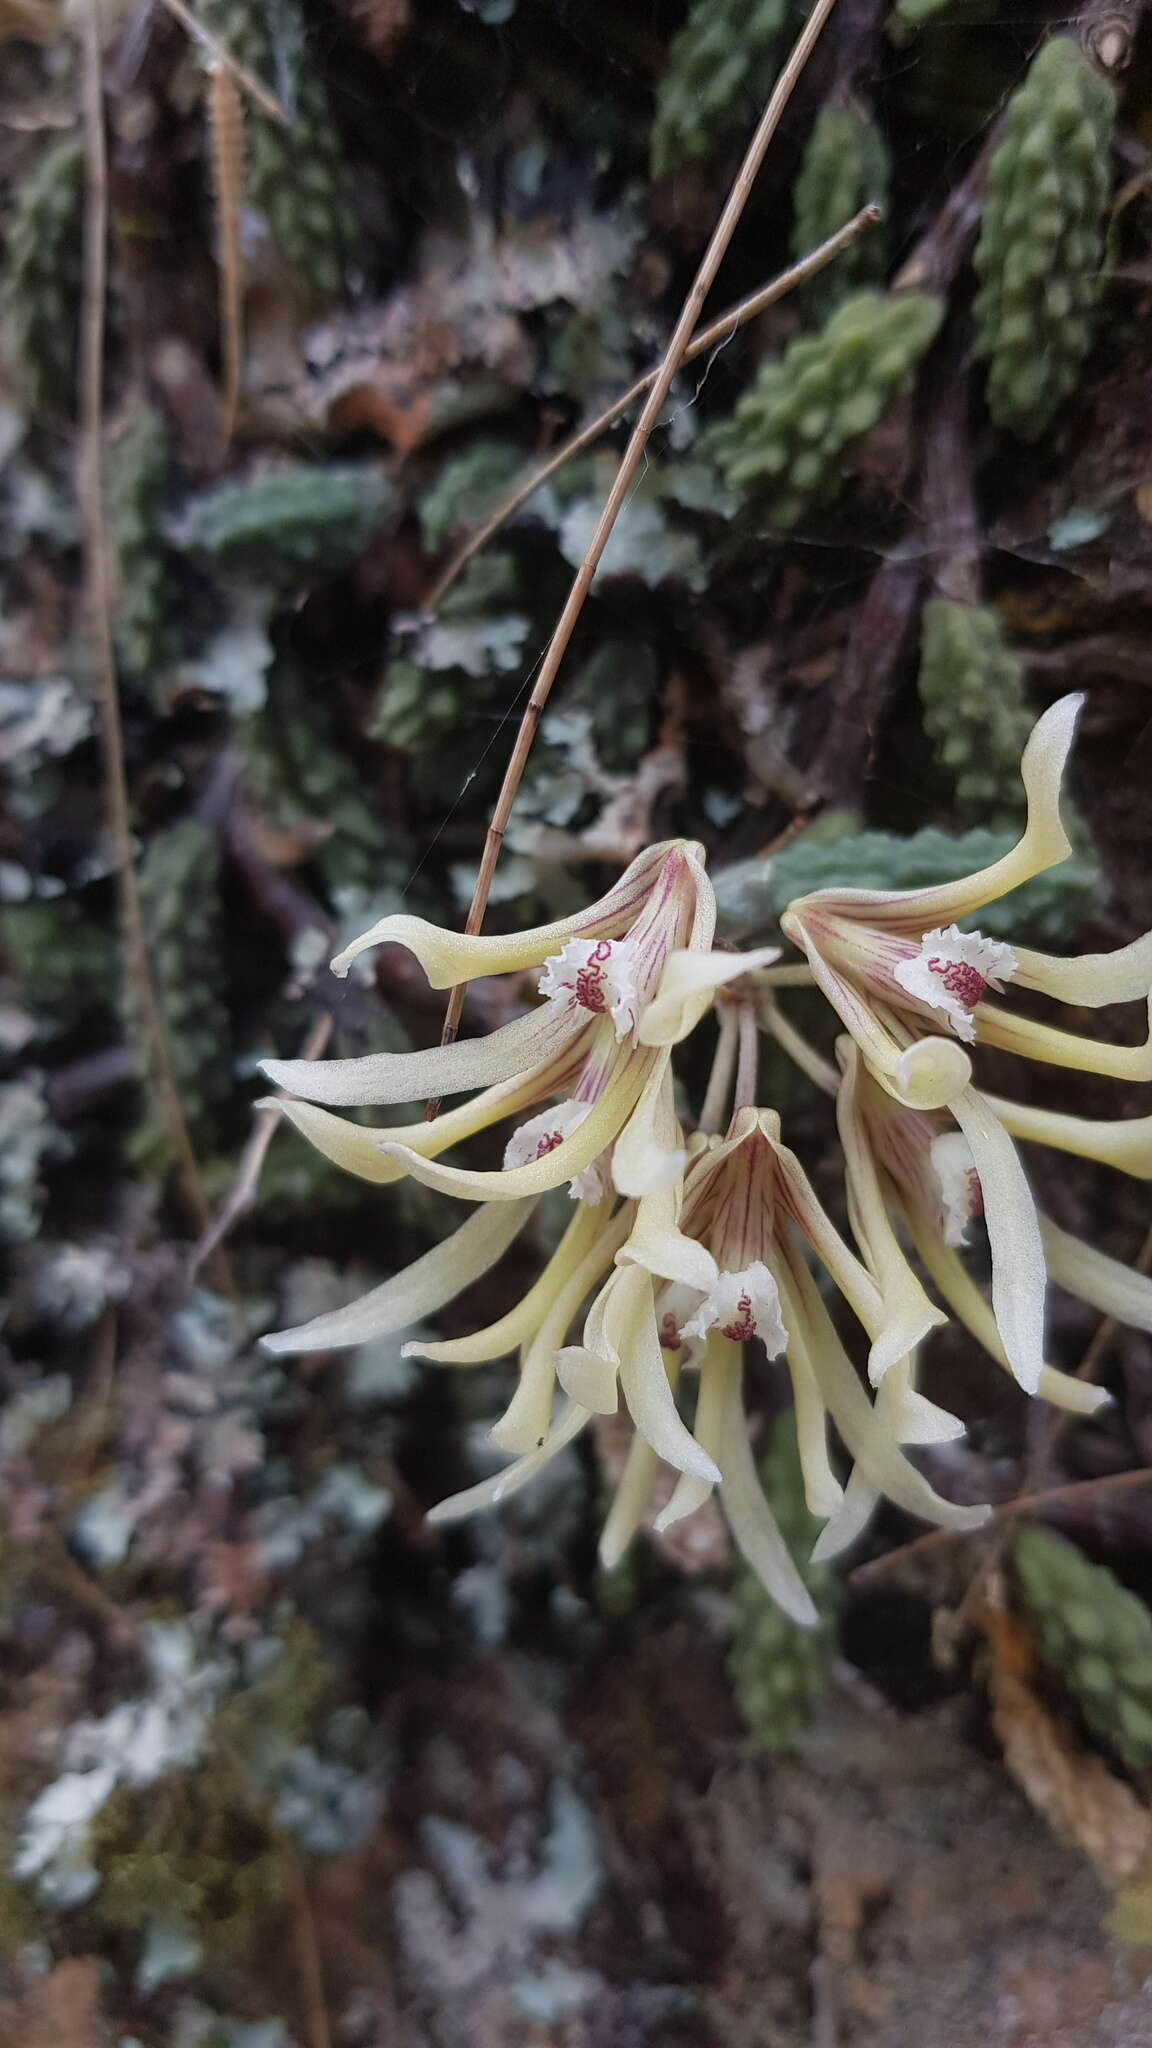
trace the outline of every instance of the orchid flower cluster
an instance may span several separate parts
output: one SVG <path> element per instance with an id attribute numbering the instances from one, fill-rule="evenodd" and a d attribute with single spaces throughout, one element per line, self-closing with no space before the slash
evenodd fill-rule
<path id="1" fill-rule="evenodd" d="M 908 891 L 823 890 L 792 903 L 780 922 L 802 959 L 784 963 L 776 946 L 738 953 L 715 947 L 716 904 L 699 845 L 675 840 L 645 850 L 601 899 L 578 916 L 507 936 L 457 936 L 407 914 L 385 917 L 331 963 L 343 975 L 356 955 L 388 941 L 409 948 L 437 990 L 489 974 L 535 974 L 538 1003 L 489 1036 L 427 1051 L 327 1062 L 266 1062 L 286 1117 L 328 1160 L 376 1184 L 412 1177 L 470 1207 L 458 1231 L 360 1300 L 265 1340 L 275 1352 L 323 1352 L 403 1330 L 435 1314 L 496 1264 L 548 1191 L 568 1184 L 573 1213 L 557 1248 L 522 1300 L 490 1326 L 446 1342 L 409 1342 L 406 1352 L 459 1367 L 518 1355 L 518 1383 L 490 1438 L 509 1464 L 430 1511 L 443 1524 L 505 1499 L 529 1482 L 596 1417 L 626 1405 L 635 1433 L 600 1541 L 605 1564 L 618 1560 L 648 1509 L 662 1464 L 677 1476 L 654 1526 L 666 1529 L 718 1493 L 735 1541 L 772 1596 L 799 1622 L 815 1613 L 759 1484 L 742 1391 L 746 1349 L 754 1339 L 790 1376 L 808 1506 L 824 1523 L 815 1554 L 829 1558 L 855 1540 L 881 1497 L 944 1528 L 975 1529 L 989 1510 L 944 1499 L 907 1453 L 963 1435 L 962 1421 L 917 1391 L 917 1354 L 930 1331 L 954 1316 L 1028 1393 L 1088 1415 L 1108 1397 L 1048 1364 L 1043 1353 L 1047 1278 L 1137 1328 L 1152 1330 L 1152 1284 L 1039 1214 L 1015 1142 L 1033 1141 L 1152 1178 L 1152 1117 L 1098 1122 L 989 1095 L 974 1080 L 973 1056 L 982 1045 L 1094 1075 L 1152 1080 L 1152 933 L 1115 953 L 1061 959 L 989 939 L 957 922 L 1070 854 L 1058 798 L 1081 698 L 1067 697 L 1039 719 L 1022 758 L 1028 818 L 1017 845 L 994 865 L 948 885 Z M 758 1032 L 767 1031 L 833 1099 L 845 1169 L 847 1236 L 824 1208 L 772 1109 L 757 1102 Z M 1019 987 L 1083 1008 L 1139 1000 L 1150 1004 L 1149 1037 L 1135 1048 L 1077 1036 L 993 1000 Z M 716 1022 L 713 1067 L 698 1119 L 688 1128 L 677 1102 L 671 1054 L 713 1012 Z M 843 1025 L 834 1066 L 788 1020 L 780 994 L 800 982 L 816 986 Z M 431 1120 L 370 1128 L 333 1110 L 467 1094 L 471 1098 Z M 501 1167 L 478 1170 L 452 1157 L 466 1139 L 511 1119 Z M 990 1302 L 964 1265 L 960 1248 L 981 1216 L 991 1255 Z M 828 1303 L 833 1289 L 864 1333 L 868 1384 L 857 1371 Z M 847 1459 L 833 1457 L 830 1425 Z"/>

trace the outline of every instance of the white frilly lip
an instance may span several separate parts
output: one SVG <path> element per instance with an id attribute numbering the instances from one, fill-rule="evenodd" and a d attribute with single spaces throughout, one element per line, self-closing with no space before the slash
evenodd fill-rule
<path id="1" fill-rule="evenodd" d="M 976 1031 L 972 1013 L 989 987 L 1001 993 L 1005 982 L 1017 973 L 1017 957 L 1010 946 L 977 933 L 963 933 L 956 924 L 926 932 L 915 955 L 897 962 L 891 971 L 898 984 L 919 1003 L 944 1014 L 957 1036 L 967 1044 L 975 1043 Z"/>

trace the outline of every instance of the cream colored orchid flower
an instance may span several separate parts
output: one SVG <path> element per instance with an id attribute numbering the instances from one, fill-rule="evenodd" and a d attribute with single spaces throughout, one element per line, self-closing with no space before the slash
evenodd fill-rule
<path id="1" fill-rule="evenodd" d="M 859 1142 L 871 1150 L 878 1184 L 889 1211 L 905 1231 L 936 1290 L 952 1312 L 1005 1370 L 1011 1370 L 994 1314 L 958 1257 L 973 1223 L 984 1215 L 984 1193 L 972 1154 L 961 1132 L 946 1129 L 944 1114 L 930 1115 L 900 1107 L 859 1069 L 854 1110 L 859 1126 Z M 1152 1332 L 1152 1281 L 1068 1233 L 1041 1213 L 1038 1220 L 1047 1274 L 1059 1287 L 1131 1327 Z M 1093 1414 L 1111 1399 L 1105 1390 L 1043 1364 L 1034 1392 L 1054 1405 L 1079 1414 Z M 996 1101 L 1001 1121 L 1027 1124 L 1027 1136 L 1044 1140 L 1046 1113 Z M 854 1049 L 842 1048 L 846 1063 L 852 1064 Z"/>
<path id="2" fill-rule="evenodd" d="M 1060 785 L 1082 698 L 1067 696 L 1040 718 L 1025 748 L 1021 769 L 1028 804 L 1027 823 L 1017 846 L 990 867 L 952 884 L 906 891 L 825 890 L 792 903 L 781 921 L 786 934 L 805 952 L 814 979 L 845 1023 L 870 1075 L 895 1101 L 926 1113 L 947 1108 L 967 1147 L 979 1182 L 993 1260 L 993 1309 L 1010 1368 L 1027 1391 L 1036 1392 L 1043 1372 L 1045 1260 L 1040 1224 L 1012 1135 L 1022 1122 L 974 1087 L 967 1046 L 992 1045 L 1042 1062 L 1125 1078 L 1152 1079 L 1152 1034 L 1137 1048 L 1101 1044 L 1013 1014 L 987 1002 L 987 992 L 1010 981 L 1059 999 L 1094 1007 L 1127 1000 L 1149 1001 L 1152 990 L 1152 933 L 1113 953 L 1064 960 L 960 931 L 955 921 L 1067 857 L 1071 849 L 1058 812 Z"/>
<path id="3" fill-rule="evenodd" d="M 673 1046 L 693 1029 L 724 983 L 777 957 L 775 947 L 740 955 L 713 952 L 715 901 L 699 845 L 673 840 L 640 854 L 613 889 L 581 915 L 509 936 L 460 936 L 406 915 L 386 916 L 332 962 L 339 974 L 366 948 L 391 941 L 414 952 L 433 987 L 446 988 L 487 974 L 539 969 L 540 1006 L 485 1037 L 423 1051 L 327 1062 L 267 1061 L 264 1071 L 290 1095 L 280 1105 L 293 1123 L 328 1159 L 365 1179 L 385 1183 L 410 1175 L 464 1200 L 516 1202 L 570 1181 L 575 1198 L 606 1189 L 610 1183 L 630 1197 L 675 1180 L 683 1165 L 682 1153 L 662 1150 L 653 1139 L 654 1117 Z M 430 1121 L 372 1130 L 331 1114 L 330 1107 L 392 1104 L 480 1089 L 471 1101 Z M 503 1119 L 543 1105 L 552 1105 L 522 1122 L 509 1141 L 501 1171 L 475 1171 L 439 1162 L 441 1152 Z"/>

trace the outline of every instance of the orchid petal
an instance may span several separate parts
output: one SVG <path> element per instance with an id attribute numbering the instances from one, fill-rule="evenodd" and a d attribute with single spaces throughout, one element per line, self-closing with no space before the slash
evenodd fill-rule
<path id="1" fill-rule="evenodd" d="M 983 1525 L 990 1511 L 985 1507 L 962 1506 L 946 1501 L 905 1457 L 882 1416 L 872 1407 L 843 1347 L 804 1260 L 795 1246 L 787 1246 L 775 1266 L 782 1295 L 787 1299 L 786 1318 L 792 1339 L 806 1356 L 841 1438 L 866 1476 L 881 1493 L 913 1515 L 953 1529 L 973 1529 Z"/>
<path id="2" fill-rule="evenodd" d="M 726 1385 L 735 1348 L 713 1331 L 706 1340 L 700 1367 L 699 1381 L 692 1435 L 703 1451 L 719 1466 Z M 698 1510 L 713 1494 L 715 1482 L 693 1473 L 681 1472 L 668 1502 L 656 1517 L 653 1525 L 656 1533 L 662 1533 Z"/>
<path id="3" fill-rule="evenodd" d="M 504 1357 L 532 1338 L 562 1286 L 579 1265 L 603 1227 L 603 1218 L 583 1203 L 577 1209 L 555 1252 L 528 1293 L 502 1318 L 483 1329 L 460 1338 L 439 1343 L 411 1342 L 402 1347 L 403 1356 L 414 1356 L 446 1365 L 471 1365 Z"/>
<path id="4" fill-rule="evenodd" d="M 1076 694 L 1064 697 L 1046 711 L 1033 728 L 1022 757 L 1021 773 L 1028 805 L 1026 826 L 1016 846 L 988 867 L 956 881 L 922 889 L 893 891 L 835 890 L 819 891 L 789 907 L 789 915 L 802 910 L 810 903 L 832 904 L 846 915 L 866 919 L 870 912 L 887 933 L 919 934 L 931 927 L 945 925 L 1008 893 L 1033 876 L 1065 860 L 1073 850 L 1060 816 L 1059 799 L 1063 774 L 1084 696 Z"/>
<path id="5" fill-rule="evenodd" d="M 734 1345 L 726 1379 L 720 1425 L 720 1495 L 731 1531 L 744 1558 L 781 1609 L 801 1626 L 816 1626 L 820 1616 L 788 1550 L 761 1487 L 751 1447 L 743 1404 L 742 1362 Z"/>
<path id="6" fill-rule="evenodd" d="M 674 1113 L 669 1055 L 658 1051 L 643 1090 L 633 1112 L 617 1138 L 612 1159 L 612 1181 L 621 1194 L 633 1197 L 647 1196 L 680 1181 L 687 1161 L 681 1131 Z"/>
<path id="7" fill-rule="evenodd" d="M 1130 1328 L 1152 1333 L 1152 1280 L 1066 1232 L 1042 1215 L 1040 1227 L 1049 1273 L 1059 1286 Z"/>
<path id="8" fill-rule="evenodd" d="M 611 890 L 595 904 L 579 914 L 519 933 L 504 935 L 466 935 L 445 931 L 425 920 L 403 913 L 386 916 L 337 955 L 331 963 L 334 974 L 346 975 L 353 960 L 368 949 L 383 943 L 399 943 L 416 955 L 432 988 L 448 988 L 484 975 L 522 970 L 542 963 L 572 938 L 614 937 L 623 933 L 636 921 L 667 857 L 685 845 L 675 841 L 658 844 L 639 854 Z"/>
<path id="9" fill-rule="evenodd" d="M 902 1211 L 915 1248 L 930 1276 L 952 1312 L 994 1361 L 1011 1377 L 1011 1370 L 992 1310 L 958 1256 L 917 1208 L 902 1204 Z M 1112 1401 L 1106 1390 L 1045 1365 L 1036 1391 L 1040 1397 L 1065 1411 L 1084 1415 L 1093 1414 Z"/>
<path id="10" fill-rule="evenodd" d="M 262 1070 L 273 1084 L 307 1100 L 333 1106 L 369 1106 L 419 1101 L 508 1081 L 571 1047 L 577 1034 L 589 1028 L 579 1014 L 546 1004 L 483 1037 L 408 1053 L 380 1053 L 352 1059 L 326 1061 L 262 1061 Z"/>
<path id="11" fill-rule="evenodd" d="M 728 982 L 779 959 L 780 947 L 766 947 L 743 953 L 703 953 L 693 950 L 675 951 L 668 958 L 655 995 L 641 1017 L 637 1034 L 641 1043 L 652 1046 L 670 1046 L 686 1038 L 711 1007 L 716 991 Z"/>
<path id="12" fill-rule="evenodd" d="M 590 1419 L 588 1412 L 572 1402 L 567 1402 L 561 1409 L 545 1442 L 510 1466 L 469 1488 L 445 1499 L 428 1510 L 424 1519 L 431 1525 L 440 1526 L 462 1520 L 481 1509 L 498 1504 L 517 1492 L 539 1474 L 558 1453 L 574 1440 Z"/>
<path id="13" fill-rule="evenodd" d="M 844 1076 L 837 1100 L 837 1123 L 844 1151 L 852 1210 L 852 1228 L 882 1296 L 882 1321 L 864 1319 L 872 1342 L 868 1364 L 869 1379 L 875 1387 L 898 1360 L 911 1354 L 929 1330 L 947 1321 L 945 1314 L 930 1301 L 908 1263 L 889 1222 L 877 1171 L 865 1131 L 859 1097 L 861 1060 L 858 1050 L 852 1043 L 845 1050 Z"/>
<path id="14" fill-rule="evenodd" d="M 445 1166 L 405 1142 L 388 1142 L 382 1147 L 388 1159 L 424 1184 L 461 1199 L 507 1201 L 545 1192 L 585 1169 L 613 1141 L 640 1095 L 651 1055 L 625 1057 L 587 1117 L 556 1146 L 536 1160 L 511 1169 L 484 1171 Z"/>
<path id="15" fill-rule="evenodd" d="M 349 1347 L 402 1329 L 437 1311 L 479 1278 L 503 1255 L 532 1212 L 532 1201 L 476 1211 L 456 1233 L 358 1300 L 298 1327 L 264 1336 L 262 1347 L 277 1354 L 317 1352 Z"/>
<path id="16" fill-rule="evenodd" d="M 618 1365 L 582 1345 L 561 1347 L 556 1354 L 555 1367 L 557 1377 L 564 1392 L 593 1413 L 607 1415 L 616 1414 L 619 1404 Z"/>
<path id="17" fill-rule="evenodd" d="M 490 1439 L 501 1448 L 521 1452 L 531 1450 L 546 1434 L 557 1361 L 562 1342 L 583 1301 L 607 1270 L 629 1226 L 630 1214 L 624 1208 L 598 1235 L 584 1257 L 557 1293 L 524 1355 L 519 1385 L 505 1414 L 489 1431 Z"/>
<path id="18" fill-rule="evenodd" d="M 613 1304 L 622 1391 L 635 1427 L 667 1464 L 715 1482 L 720 1477 L 715 1461 L 698 1445 L 680 1418 L 669 1386 L 656 1327 L 651 1280 L 640 1267 L 622 1267 L 615 1278 Z"/>
<path id="19" fill-rule="evenodd" d="M 952 1112 L 971 1150 L 981 1187 L 985 1222 L 992 1258 L 992 1305 L 1012 1372 L 1026 1392 L 1036 1394 L 1043 1368 L 1046 1269 L 1035 1204 L 1015 1146 L 987 1100 L 974 1089 L 967 1090 L 952 1104 Z"/>
<path id="20" fill-rule="evenodd" d="M 291 1096 L 271 1097 L 257 1107 L 276 1107 L 324 1157 L 355 1176 L 379 1184 L 390 1184 L 404 1177 L 405 1167 L 382 1148 L 393 1142 L 424 1158 L 430 1158 L 495 1123 L 559 1091 L 573 1075 L 572 1059 L 558 1058 L 526 1076 L 497 1085 L 430 1121 L 418 1120 L 400 1125 L 365 1127 Z M 523 1187 L 512 1192 L 525 1195 L 533 1190 Z"/>
<path id="21" fill-rule="evenodd" d="M 1152 1001 L 1149 1003 L 1149 1032 L 1143 1045 L 1129 1046 L 1102 1043 L 982 1003 L 975 1014 L 979 1042 L 997 1047 L 1035 1061 L 1078 1069 L 1083 1072 L 1138 1082 L 1152 1081 Z"/>
<path id="22" fill-rule="evenodd" d="M 828 1440 L 828 1411 L 803 1346 L 791 1344 L 786 1361 L 792 1386 L 798 1450 L 806 1504 L 811 1514 L 823 1520 L 836 1513 L 844 1501 L 844 1489 L 832 1468 Z"/>
<path id="23" fill-rule="evenodd" d="M 1152 1117 L 1112 1120 L 1093 1120 L 1024 1105 L 986 1094 L 984 1100 L 1006 1130 L 1013 1138 L 1040 1143 L 1052 1148 L 1092 1159 L 1137 1178 L 1152 1179 Z"/>
<path id="24" fill-rule="evenodd" d="M 598 1559 L 603 1570 L 611 1570 L 620 1562 L 632 1542 L 651 1494 L 657 1470 L 657 1456 L 651 1445 L 638 1435 L 632 1442 L 598 1543 Z"/>
<path id="25" fill-rule="evenodd" d="M 1080 1007 L 1094 1008 L 1125 1001 L 1146 999 L 1152 987 L 1152 931 L 1127 945 L 1111 952 L 1062 958 L 1016 946 L 1017 980 L 1021 986 L 1034 988 L 1059 1000 Z"/>

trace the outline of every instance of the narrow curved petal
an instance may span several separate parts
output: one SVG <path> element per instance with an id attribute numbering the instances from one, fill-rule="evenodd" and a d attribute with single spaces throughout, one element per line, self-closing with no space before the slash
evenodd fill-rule
<path id="1" fill-rule="evenodd" d="M 571 938 L 618 937 L 635 922 L 666 858 L 684 843 L 664 842 L 641 852 L 606 896 L 580 914 L 519 933 L 504 935 L 467 935 L 448 932 L 420 918 L 401 913 L 385 917 L 332 959 L 332 972 L 346 976 L 353 960 L 368 949 L 384 943 L 402 944 L 418 959 L 432 988 L 446 988 L 489 974 L 521 970 L 540 964 L 563 948 Z"/>
<path id="2" fill-rule="evenodd" d="M 687 1037 L 709 1010 L 717 990 L 736 978 L 779 959 L 779 947 L 766 947 L 743 953 L 705 953 L 694 950 L 673 951 L 666 964 L 655 995 L 641 1017 L 638 1030 L 639 1041 L 650 1046 L 672 1046 Z"/>
<path id="3" fill-rule="evenodd" d="M 618 1365 L 582 1345 L 561 1347 L 557 1352 L 555 1364 L 557 1377 L 565 1393 L 595 1414 L 611 1415 L 617 1412 L 619 1405 Z"/>
<path id="4" fill-rule="evenodd" d="M 590 1419 L 588 1412 L 572 1402 L 566 1402 L 558 1415 L 545 1443 L 500 1472 L 457 1494 L 449 1497 L 428 1510 L 425 1520 L 436 1527 L 459 1521 L 482 1509 L 498 1504 L 520 1490 L 540 1473 L 556 1455 L 574 1440 Z"/>
<path id="5" fill-rule="evenodd" d="M 1152 1333 L 1152 1280 L 1066 1232 L 1048 1218 L 1040 1216 L 1040 1227 L 1049 1273 L 1059 1286 L 1130 1328 Z"/>
<path id="6" fill-rule="evenodd" d="M 571 1062 L 558 1058 L 531 1075 L 497 1085 L 429 1122 L 417 1120 L 405 1124 L 377 1127 L 360 1126 L 327 1110 L 292 1097 L 268 1097 L 268 1106 L 275 1106 L 324 1157 L 355 1176 L 379 1184 L 390 1184 L 404 1177 L 406 1168 L 383 1148 L 394 1142 L 412 1154 L 428 1159 L 508 1116 L 513 1116 L 548 1095 L 559 1093 L 573 1076 Z"/>
<path id="7" fill-rule="evenodd" d="M 896 1362 L 912 1354 L 929 1330 L 947 1321 L 945 1314 L 930 1301 L 910 1267 L 890 1223 L 859 1100 L 861 1062 L 857 1047 L 846 1047 L 844 1075 L 837 1101 L 837 1122 L 845 1157 L 853 1232 L 882 1297 L 882 1320 L 864 1323 L 872 1340 L 868 1365 L 869 1379 L 875 1387 Z"/>
<path id="8" fill-rule="evenodd" d="M 1152 1179 L 1152 1116 L 1115 1120 L 1085 1119 L 1060 1112 L 1041 1109 L 986 1094 L 984 1100 L 1011 1137 L 1040 1144 L 1091 1159 L 1137 1178 Z"/>
<path id="9" fill-rule="evenodd" d="M 682 1178 L 687 1159 L 681 1131 L 673 1109 L 671 1068 L 667 1051 L 656 1051 L 651 1070 L 635 1108 L 616 1140 L 612 1161 L 612 1180 L 620 1193 L 629 1197 L 642 1197 L 672 1186 Z"/>
<path id="10" fill-rule="evenodd" d="M 1077 1007 L 1095 1008 L 1124 1001 L 1146 999 L 1152 989 L 1152 931 L 1125 946 L 1111 952 L 1062 958 L 1015 946 L 1017 964 L 1016 981 Z"/>
<path id="11" fill-rule="evenodd" d="M 845 1352 L 813 1280 L 797 1248 L 788 1245 L 775 1267 L 782 1296 L 787 1300 L 786 1319 L 792 1340 L 805 1353 L 839 1434 L 867 1479 L 885 1496 L 914 1516 L 955 1530 L 981 1527 L 991 1511 L 985 1506 L 961 1506 L 944 1500 L 903 1454 L 890 1429 L 884 1426 L 883 1411 L 874 1410 Z"/>
<path id="12" fill-rule="evenodd" d="M 658 1338 L 650 1277 L 639 1267 L 620 1268 L 614 1284 L 614 1346 L 620 1358 L 620 1384 L 635 1427 L 666 1463 L 714 1482 L 720 1478 L 715 1461 L 701 1448 L 680 1419 L 669 1384 Z"/>
<path id="13" fill-rule="evenodd" d="M 727 1378 L 720 1428 L 720 1495 L 731 1532 L 745 1560 L 783 1611 L 801 1626 L 815 1626 L 820 1616 L 782 1537 L 761 1486 L 750 1443 L 743 1405 L 742 1368 L 738 1354 Z"/>
<path id="14" fill-rule="evenodd" d="M 604 1225 L 595 1209 L 579 1205 L 557 1249 L 528 1293 L 502 1319 L 463 1338 L 436 1343 L 415 1342 L 404 1345 L 402 1354 L 450 1365 L 471 1365 L 505 1357 L 532 1338 L 563 1285 L 580 1264 Z"/>
<path id="15" fill-rule="evenodd" d="M 978 1041 L 1038 1062 L 1077 1069 L 1082 1072 L 1138 1082 L 1152 1081 L 1152 1003 L 1149 1004 L 1149 1031 L 1144 1043 L 1137 1046 L 1116 1045 L 1069 1033 L 1022 1016 L 1015 1015 L 988 1004 L 981 1004 L 975 1014 Z"/>
<path id="16" fill-rule="evenodd" d="M 825 1519 L 839 1511 L 844 1499 L 844 1489 L 832 1469 L 828 1440 L 828 1411 L 816 1379 L 802 1346 L 792 1344 L 786 1359 L 793 1392 L 798 1451 L 803 1479 L 806 1505 L 814 1516 Z"/>
<path id="17" fill-rule="evenodd" d="M 988 1101 L 974 1089 L 967 1090 L 952 1104 L 952 1112 L 971 1150 L 982 1190 L 985 1222 L 992 1258 L 992 1305 L 1012 1372 L 1026 1392 L 1036 1394 L 1043 1369 L 1046 1268 L 1035 1203 L 1014 1144 Z"/>
<path id="18" fill-rule="evenodd" d="M 274 1085 L 306 1100 L 331 1106 L 381 1106 L 449 1095 L 507 1081 L 569 1050 L 578 1035 L 589 1036 L 591 1027 L 578 1014 L 547 1003 L 484 1037 L 408 1053 L 379 1053 L 353 1059 L 326 1061 L 262 1061 L 262 1070 Z"/>
<path id="19" fill-rule="evenodd" d="M 531 1214 L 535 1203 L 527 1202 L 476 1211 L 457 1232 L 413 1263 L 356 1301 L 295 1328 L 268 1335 L 261 1340 L 264 1349 L 277 1353 L 309 1353 L 343 1348 L 398 1331 L 439 1310 L 482 1275 L 502 1256 Z"/>
<path id="20" fill-rule="evenodd" d="M 902 1213 L 914 1245 L 930 1277 L 953 1314 L 1005 1373 L 1012 1374 L 992 1310 L 953 1248 L 945 1244 L 920 1211 L 909 1204 L 902 1204 Z M 1045 1364 L 1037 1390 L 1039 1397 L 1068 1412 L 1089 1415 L 1112 1403 L 1107 1391 Z"/>
<path id="21" fill-rule="evenodd" d="M 598 1556 L 602 1569 L 611 1570 L 619 1563 L 631 1544 L 651 1494 L 658 1463 L 655 1451 L 643 1438 L 636 1436 L 631 1443 L 625 1465 L 599 1539 Z"/>
<path id="22" fill-rule="evenodd" d="M 1067 858 L 1072 849 L 1060 816 L 1059 799 L 1063 774 L 1084 696 L 1076 693 L 1059 700 L 1037 721 L 1025 748 L 1020 767 L 1028 806 L 1025 830 L 1014 848 L 988 867 L 956 881 L 918 890 L 889 891 L 827 890 L 789 906 L 792 913 L 812 902 L 835 902 L 837 908 L 867 921 L 870 912 L 886 932 L 920 935 L 923 931 L 964 917 Z"/>
<path id="23" fill-rule="evenodd" d="M 531 1450 L 546 1434 L 558 1359 L 564 1339 L 583 1302 L 609 1268 L 631 1220 L 624 1209 L 599 1234 L 555 1296 L 524 1355 L 519 1386 L 506 1413 L 490 1432 L 491 1439 L 501 1448 L 518 1452 Z M 617 1405 L 613 1394 L 610 1410 Z"/>
<path id="24" fill-rule="evenodd" d="M 694 1439 L 706 1455 L 719 1467 L 727 1383 L 737 1354 L 735 1345 L 713 1331 L 707 1339 L 701 1364 L 693 1428 Z M 662 1533 L 700 1508 L 712 1495 L 716 1483 L 695 1473 L 681 1472 L 668 1502 L 656 1517 L 653 1525 L 657 1533 Z"/>

